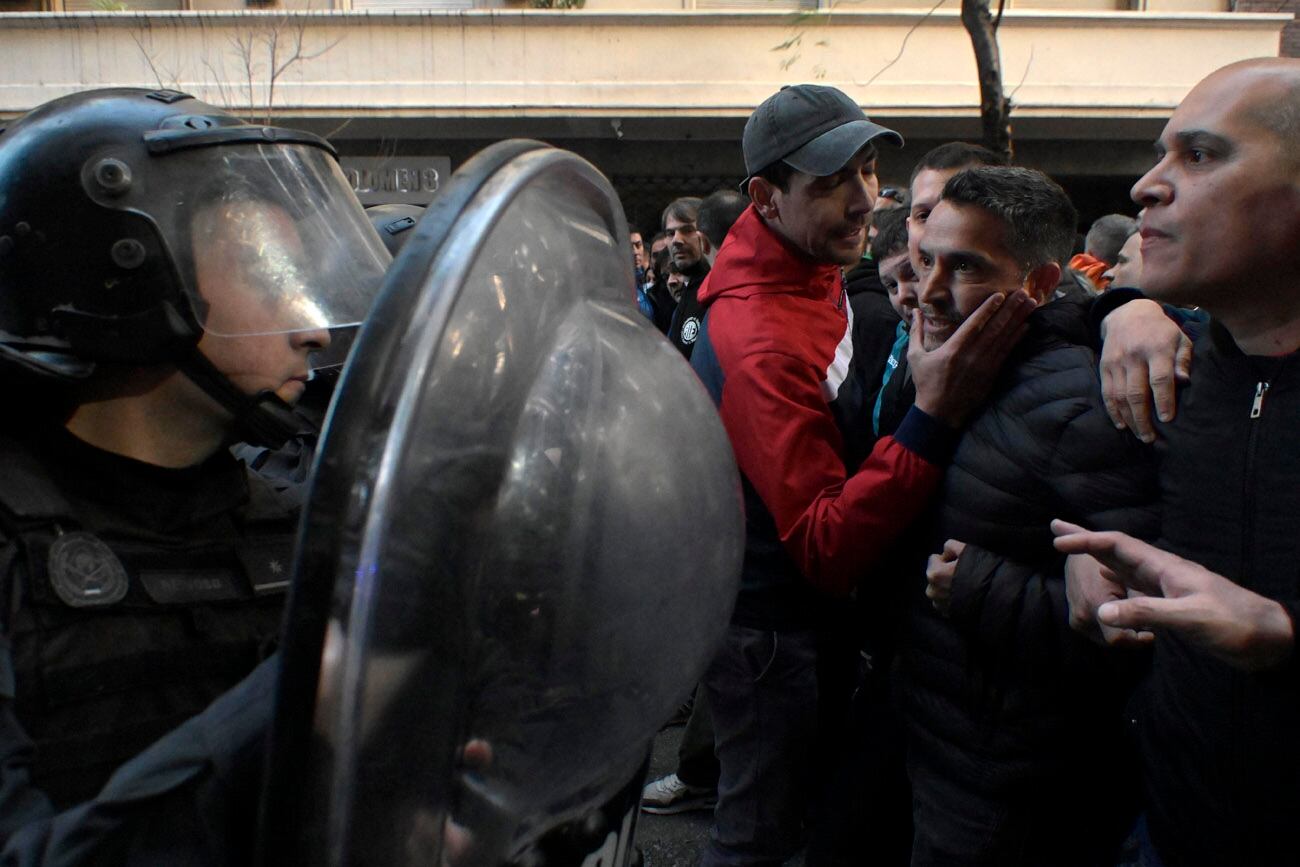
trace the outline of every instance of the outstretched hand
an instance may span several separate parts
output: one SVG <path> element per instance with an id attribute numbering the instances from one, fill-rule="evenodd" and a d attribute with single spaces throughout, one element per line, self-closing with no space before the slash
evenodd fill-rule
<path id="1" fill-rule="evenodd" d="M 1021 290 L 1007 295 L 995 294 L 986 299 L 939 348 L 924 350 L 920 310 L 913 310 L 908 353 L 908 363 L 916 388 L 915 406 L 953 428 L 960 427 L 972 411 L 983 403 L 1009 353 L 1024 334 L 1026 320 L 1036 306 L 1031 298 Z"/>
<path id="2" fill-rule="evenodd" d="M 1092 532 L 1073 524 L 1058 520 L 1051 522 L 1057 550 L 1070 555 L 1089 554 L 1101 561 L 1103 578 L 1148 595 L 1105 602 L 1095 610 L 1098 623 L 1114 628 L 1157 632 L 1168 629 L 1238 668 L 1255 671 L 1276 666 L 1290 658 L 1295 644 L 1294 627 L 1287 611 L 1279 604 L 1193 562 L 1118 532 Z"/>
<path id="3" fill-rule="evenodd" d="M 1102 324 L 1103 347 L 1099 364 L 1103 398 L 1107 412 L 1117 427 L 1129 429 L 1144 442 L 1154 442 L 1156 434 L 1151 409 L 1162 422 L 1172 421 L 1176 411 L 1176 386 L 1189 380 L 1192 355 L 1192 342 L 1164 312 L 1160 305 L 1151 300 L 1139 299 L 1119 307 L 1107 315 Z"/>
<path id="4" fill-rule="evenodd" d="M 1066 557 L 1065 574 L 1070 626 L 1098 644 L 1110 646 L 1146 646 L 1154 640 L 1154 634 L 1148 631 L 1113 627 L 1100 622 L 1097 616 L 1097 609 L 1106 603 L 1126 599 L 1138 592 L 1128 590 L 1124 585 L 1106 577 L 1105 568 L 1093 557 L 1083 553 Z"/>

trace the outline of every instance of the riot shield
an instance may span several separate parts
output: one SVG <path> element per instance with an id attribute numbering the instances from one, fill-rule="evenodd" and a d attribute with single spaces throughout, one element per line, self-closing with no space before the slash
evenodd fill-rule
<path id="1" fill-rule="evenodd" d="M 361 332 L 326 423 L 301 536 L 282 649 L 283 673 L 269 755 L 259 854 L 262 864 L 403 865 L 547 863 L 544 836 L 628 792 L 658 727 L 703 672 L 728 620 L 737 589 L 744 538 L 739 483 L 728 443 L 709 397 L 679 355 L 637 311 L 626 221 L 613 190 L 596 169 L 574 155 L 533 142 L 511 141 L 489 148 L 460 169 L 412 232 Z M 621 863 L 628 842 L 620 837 L 589 863 Z"/>

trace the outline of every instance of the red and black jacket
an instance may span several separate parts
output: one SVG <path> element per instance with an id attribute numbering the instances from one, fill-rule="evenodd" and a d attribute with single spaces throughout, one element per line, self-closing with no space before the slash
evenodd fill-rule
<path id="1" fill-rule="evenodd" d="M 957 434 L 914 407 L 893 436 L 881 438 L 862 462 L 855 458 L 870 435 L 870 408 L 863 399 L 863 386 L 880 372 L 857 372 L 852 337 L 852 317 L 839 266 L 814 263 L 769 228 L 751 206 L 733 226 L 698 296 L 707 311 L 691 362 L 717 404 L 742 476 L 746 505 L 747 542 L 741 591 L 732 622 L 759 629 L 794 629 L 810 625 L 818 597 L 846 597 L 864 573 L 922 510 L 940 480 Z"/>

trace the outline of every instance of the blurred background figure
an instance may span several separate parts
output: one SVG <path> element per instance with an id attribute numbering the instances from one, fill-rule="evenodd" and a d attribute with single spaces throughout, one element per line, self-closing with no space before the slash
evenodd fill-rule
<path id="1" fill-rule="evenodd" d="M 653 281 L 649 275 L 649 259 L 641 233 L 634 230 L 629 233 L 629 242 L 632 253 L 635 280 L 636 301 L 639 311 L 653 323 L 655 318 L 655 307 L 647 291 L 653 286 Z"/>
<path id="2" fill-rule="evenodd" d="M 749 197 L 737 191 L 729 189 L 721 189 L 706 197 L 701 204 L 698 216 L 698 226 L 709 242 L 709 248 L 704 255 L 711 267 L 730 229 L 750 204 Z"/>
<path id="3" fill-rule="evenodd" d="M 665 285 L 668 293 L 675 303 L 680 303 L 683 292 L 687 284 L 687 279 L 678 265 L 670 260 L 666 267 Z"/>
<path id="4" fill-rule="evenodd" d="M 677 302 L 667 288 L 668 266 L 672 259 L 669 247 L 669 233 L 661 230 L 653 236 L 649 253 L 649 269 L 648 280 L 650 285 L 646 292 L 654 307 L 654 324 L 661 333 L 667 334 Z"/>
<path id="5" fill-rule="evenodd" d="M 1137 221 L 1123 214 L 1113 213 L 1098 218 L 1091 226 L 1085 238 L 1084 251 L 1071 258 L 1068 267 L 1085 275 L 1100 293 L 1110 285 L 1105 273 L 1116 264 L 1121 249 L 1127 239 L 1137 231 Z"/>
<path id="6" fill-rule="evenodd" d="M 1133 230 L 1118 252 L 1115 263 L 1102 275 L 1106 283 L 1106 288 L 1141 288 L 1142 266 L 1141 236 L 1135 223 Z"/>
<path id="7" fill-rule="evenodd" d="M 630 244 L 633 250 L 634 266 L 642 272 L 642 276 L 649 272 L 649 258 L 642 234 L 638 231 L 632 230 L 629 235 Z"/>
<path id="8" fill-rule="evenodd" d="M 714 748 L 714 733 L 707 691 L 701 685 L 695 690 L 679 747 L 676 771 L 646 784 L 642 794 L 641 807 L 647 813 L 666 815 L 696 810 L 711 810 L 716 804 L 719 767 Z M 749 197 L 735 190 L 723 189 L 711 194 L 701 202 L 696 223 L 708 242 L 704 257 L 711 267 L 732 226 L 750 205 Z M 670 267 L 669 289 L 678 297 L 685 279 L 675 264 Z"/>
<path id="9" fill-rule="evenodd" d="M 878 214 L 894 208 L 907 208 L 911 202 L 905 188 L 893 185 L 885 185 L 880 190 L 874 204 L 873 213 Z M 874 237 L 878 229 L 874 219 L 868 230 L 868 238 L 869 242 Z M 870 254 L 870 248 L 866 253 Z"/>
<path id="10" fill-rule="evenodd" d="M 669 244 L 672 260 L 685 278 L 667 334 L 669 339 L 688 360 L 691 356 L 695 341 L 698 337 L 703 310 L 696 297 L 697 290 L 711 268 L 706 254 L 711 248 L 709 241 L 699 229 L 698 216 L 702 200 L 697 197 L 681 197 L 670 203 L 662 214 L 662 227 L 669 235 Z"/>
<path id="11" fill-rule="evenodd" d="M 901 230 L 905 239 L 907 211 L 894 203 L 882 210 L 873 211 L 871 223 L 868 234 L 869 242 L 859 263 L 847 271 L 845 278 L 846 288 L 853 305 L 855 319 L 864 316 L 880 316 L 887 324 L 891 331 L 893 326 L 892 314 L 880 276 L 880 259 L 877 253 L 876 239 L 883 226 L 889 226 L 896 235 Z"/>

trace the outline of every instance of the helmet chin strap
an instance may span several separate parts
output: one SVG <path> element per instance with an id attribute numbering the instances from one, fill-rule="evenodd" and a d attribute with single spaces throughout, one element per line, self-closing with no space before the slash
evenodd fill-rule
<path id="1" fill-rule="evenodd" d="M 270 390 L 264 390 L 252 395 L 243 393 L 194 346 L 178 363 L 179 369 L 205 392 L 235 417 L 235 435 L 247 443 L 279 450 L 292 436 L 312 430 L 313 425 Z"/>

